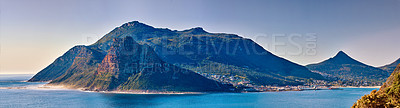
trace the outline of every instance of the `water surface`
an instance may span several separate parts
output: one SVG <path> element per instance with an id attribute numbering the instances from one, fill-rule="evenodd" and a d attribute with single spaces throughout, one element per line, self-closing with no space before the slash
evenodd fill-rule
<path id="1" fill-rule="evenodd" d="M 0 107 L 101 107 L 99 108 L 108 107 L 186 107 L 207 107 L 211 108 L 216 107 L 258 107 L 263 108 L 267 107 L 276 108 L 286 108 L 301 107 L 308 108 L 312 107 L 317 108 L 346 108 L 351 107 L 354 102 L 362 96 L 377 88 L 345 88 L 342 90 L 328 90 L 306 91 L 271 92 L 255 93 L 224 93 L 202 94 L 118 94 L 87 92 L 83 92 L 75 90 L 54 90 L 32 89 L 0 89 Z M 45 83 L 41 83 L 22 82 L 20 81 L 29 79 L 29 77 L 21 80 L 16 79 L 9 81 L 5 80 L 1 80 L 4 75 L 0 75 L 0 87 L 10 87 L 33 86 L 41 85 Z"/>

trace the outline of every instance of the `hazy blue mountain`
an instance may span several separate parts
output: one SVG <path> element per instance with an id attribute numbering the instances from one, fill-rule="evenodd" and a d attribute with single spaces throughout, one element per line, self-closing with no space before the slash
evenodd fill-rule
<path id="1" fill-rule="evenodd" d="M 311 70 L 331 77 L 335 77 L 344 80 L 361 81 L 380 82 L 384 82 L 386 77 L 388 77 L 388 74 L 384 70 L 367 65 L 356 60 L 352 58 L 346 54 L 342 51 L 341 51 L 337 53 L 337 55 L 322 62 L 314 64 L 307 65 L 306 67 Z"/>
<path id="2" fill-rule="evenodd" d="M 123 38 L 129 36 L 133 38 L 138 43 L 150 46 L 160 58 L 161 60 L 179 67 L 196 72 L 205 73 L 224 75 L 237 75 L 250 80 L 255 84 L 266 85 L 272 85 L 276 84 L 281 85 L 296 85 L 304 83 L 298 81 L 309 79 L 324 79 L 321 75 L 310 71 L 305 67 L 276 56 L 264 49 L 253 41 L 234 34 L 216 33 L 210 33 L 199 27 L 181 31 L 173 30 L 162 28 L 155 28 L 137 21 L 133 21 L 116 28 L 104 36 L 95 43 L 87 47 L 97 51 L 101 54 L 105 54 L 110 50 L 114 38 Z M 53 67 L 54 71 L 41 71 L 33 78 L 37 79 L 31 81 L 46 81 L 52 79 L 40 79 L 44 74 L 55 72 L 60 73 L 64 73 L 67 71 L 63 67 L 70 67 L 71 62 L 60 64 L 59 62 L 55 62 L 47 67 Z M 61 57 L 55 61 L 67 58 Z"/>
<path id="3" fill-rule="evenodd" d="M 389 74 L 393 72 L 397 65 L 400 64 L 400 58 L 398 59 L 392 63 L 384 66 L 378 68 L 385 70 L 386 72 L 387 70 Z"/>

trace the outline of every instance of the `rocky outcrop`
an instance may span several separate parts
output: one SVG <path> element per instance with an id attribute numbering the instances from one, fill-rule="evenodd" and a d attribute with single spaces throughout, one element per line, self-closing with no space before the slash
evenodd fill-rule
<path id="1" fill-rule="evenodd" d="M 86 46 L 80 45 L 81 46 L 76 46 L 72 48 L 60 57 L 59 57 L 51 64 L 44 69 L 39 72 L 29 80 L 27 81 L 34 82 L 41 81 L 45 82 L 46 81 L 50 81 L 55 79 L 59 77 L 65 73 L 73 64 L 75 60 L 79 59 L 82 57 L 95 53 L 98 54 L 95 56 L 103 56 L 105 55 L 98 51 L 92 52 L 95 51 Z"/>
<path id="2" fill-rule="evenodd" d="M 109 49 L 111 41 L 113 37 L 120 37 L 132 36 L 134 40 L 143 43 L 145 43 L 152 47 L 160 58 L 164 61 L 189 70 L 204 73 L 212 73 L 224 75 L 238 75 L 252 81 L 253 83 L 261 85 L 298 85 L 303 83 L 297 81 L 307 79 L 315 79 L 324 80 L 324 77 L 316 73 L 311 72 L 305 67 L 294 63 L 282 58 L 278 57 L 267 51 L 259 45 L 250 39 L 247 39 L 234 34 L 216 33 L 210 33 L 199 27 L 181 31 L 158 28 L 154 28 L 145 24 L 135 21 L 121 25 L 122 26 L 115 29 L 91 46 L 105 50 Z M 217 66 L 210 66 L 211 65 L 219 65 Z"/>
<path id="3" fill-rule="evenodd" d="M 199 27 L 187 30 L 179 31 L 162 28 L 155 28 L 137 21 L 133 21 L 116 28 L 104 36 L 94 44 L 87 46 L 107 56 L 105 61 L 100 64 L 101 66 L 97 70 L 105 72 L 116 71 L 115 69 L 126 69 L 119 63 L 123 61 L 112 61 L 118 59 L 118 54 L 106 54 L 111 50 L 116 50 L 112 43 L 114 43 L 113 39 L 117 38 L 132 37 L 134 41 L 144 45 L 148 45 L 161 60 L 187 70 L 203 73 L 214 73 L 212 74 L 239 76 L 248 80 L 257 85 L 297 85 L 305 83 L 300 80 L 314 79 L 325 80 L 320 74 L 311 72 L 305 67 L 276 56 L 266 50 L 250 39 L 247 39 L 234 34 L 216 33 L 210 33 Z M 61 76 L 67 70 L 63 68 L 55 68 L 50 70 L 59 72 Z M 66 68 L 70 67 L 72 62 L 64 66 Z M 55 65 L 65 65 L 58 62 Z M 50 80 L 58 77 L 51 77 Z M 46 71 L 42 74 L 52 71 Z M 102 74 L 102 72 L 98 72 L 97 74 Z"/>
<path id="4" fill-rule="evenodd" d="M 378 92 L 375 90 L 373 91 L 369 94 L 362 97 L 351 107 L 356 108 L 392 108 L 396 107 L 396 108 L 400 107 L 400 63 L 387 80 L 381 87 Z"/>
<path id="5" fill-rule="evenodd" d="M 123 39 L 119 38 L 114 39 L 111 47 L 100 62 L 98 58 L 90 57 L 94 55 L 87 55 L 83 57 L 79 61 L 75 60 L 71 68 L 62 76 L 49 83 L 53 85 L 68 85 L 69 87 L 80 88 L 85 88 L 89 90 L 104 91 L 124 91 L 141 90 L 148 91 L 146 90 L 155 91 L 188 91 L 193 92 L 216 91 L 224 91 L 225 89 L 223 85 L 215 81 L 211 80 L 191 71 L 177 67 L 171 64 L 165 62 L 160 59 L 153 50 L 152 48 L 146 45 L 141 45 L 135 42 L 132 37 L 124 37 Z M 95 64 L 84 64 L 89 62 L 93 63 Z"/>

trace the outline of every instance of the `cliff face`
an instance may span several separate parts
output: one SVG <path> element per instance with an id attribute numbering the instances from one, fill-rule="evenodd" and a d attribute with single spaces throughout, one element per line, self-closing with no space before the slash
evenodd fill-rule
<path id="1" fill-rule="evenodd" d="M 152 47 L 162 60 L 180 67 L 197 72 L 227 75 L 238 75 L 247 78 L 256 84 L 265 85 L 297 85 L 302 83 L 295 80 L 310 79 L 324 79 L 321 75 L 311 72 L 305 67 L 276 56 L 262 48 L 262 47 L 253 41 L 234 34 L 216 33 L 210 33 L 199 27 L 181 31 L 172 30 L 159 28 L 155 28 L 139 22 L 135 21 L 126 23 L 107 34 L 94 44 L 92 46 L 104 50 L 108 50 L 110 47 L 111 38 L 120 37 L 132 36 L 134 40 L 141 43 L 145 43 Z"/>
<path id="2" fill-rule="evenodd" d="M 400 64 L 399 64 L 387 80 L 381 87 L 378 92 L 375 90 L 373 91 L 369 94 L 364 96 L 356 102 L 353 106 L 353 108 L 385 108 L 400 107 Z"/>
<path id="3" fill-rule="evenodd" d="M 60 83 L 75 87 L 82 87 L 89 86 L 95 76 L 94 75 L 97 69 L 98 64 L 101 63 L 101 62 L 105 55 L 105 53 L 101 52 L 98 50 L 93 49 L 87 46 L 80 46 L 84 50 L 80 50 L 73 59 L 71 65 L 65 70 L 64 74 L 61 75 L 50 82 L 50 83 L 57 84 L 55 83 Z M 36 75 L 35 75 L 35 77 L 41 77 Z"/>
<path id="4" fill-rule="evenodd" d="M 113 46 L 113 39 L 117 38 L 132 37 L 133 41 L 150 46 L 160 60 L 190 71 L 213 74 L 224 75 L 239 76 L 251 81 L 255 84 L 262 85 L 296 85 L 303 84 L 300 80 L 313 79 L 325 80 L 321 75 L 310 71 L 305 67 L 276 56 L 262 48 L 261 46 L 249 39 L 244 38 L 234 34 L 216 33 L 209 33 L 199 27 L 187 30 L 179 31 L 161 28 L 155 28 L 139 22 L 133 21 L 116 28 L 104 36 L 95 43 L 87 47 L 103 54 L 108 59 L 100 63 L 101 67 L 97 68 L 100 75 L 104 72 L 122 71 L 128 73 L 132 71 L 122 65 L 124 61 L 117 61 L 122 57 L 128 57 L 125 59 L 134 59 L 134 56 L 118 56 L 118 49 Z M 69 51 L 71 56 L 59 57 L 69 59 L 69 63 L 55 62 L 43 70 L 30 81 L 45 81 L 52 80 L 67 72 L 67 70 L 72 64 L 75 52 Z M 45 79 L 48 73 L 60 73 L 56 75 Z M 117 54 L 107 54 L 114 51 Z"/>
<path id="5" fill-rule="evenodd" d="M 171 91 L 223 91 L 224 89 L 221 83 L 213 81 L 191 71 L 180 68 L 168 63 L 166 63 L 160 59 L 152 49 L 152 48 L 146 45 L 141 45 L 137 43 L 130 37 L 126 37 L 122 39 L 118 38 L 114 38 L 112 45 L 105 56 L 95 56 L 98 54 L 92 53 L 86 53 L 78 56 L 79 60 L 74 60 L 73 65 L 69 68 L 65 74 L 49 83 L 53 85 L 65 85 L 76 88 L 86 88 L 90 90 L 98 90 L 103 91 L 114 90 L 123 91 L 138 90 Z"/>
<path id="6" fill-rule="evenodd" d="M 50 81 L 55 79 L 61 76 L 62 75 L 73 65 L 75 59 L 76 60 L 77 60 L 86 55 L 90 55 L 91 54 L 96 53 L 96 56 L 103 56 L 105 55 L 100 52 L 96 51 L 86 46 L 76 46 L 72 48 L 60 57 L 57 58 L 54 62 L 38 73 L 32 78 L 29 80 L 27 80 L 31 82 L 42 81 Z"/>

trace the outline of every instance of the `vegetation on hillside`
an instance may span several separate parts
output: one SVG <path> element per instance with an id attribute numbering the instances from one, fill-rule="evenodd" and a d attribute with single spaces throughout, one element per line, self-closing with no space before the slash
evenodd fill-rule
<path id="1" fill-rule="evenodd" d="M 89 47 L 85 47 L 86 49 L 79 52 L 72 65 L 66 72 L 66 73 L 52 81 L 48 84 L 55 85 L 61 85 L 73 88 L 83 88 L 88 90 L 103 91 L 111 91 L 115 90 L 120 91 L 126 91 L 139 90 L 148 91 L 146 90 L 155 91 L 181 91 L 188 92 L 223 91 L 228 90 L 221 83 L 208 79 L 192 71 L 187 70 L 162 61 L 155 53 L 151 47 L 144 45 L 137 44 L 131 37 L 124 37 L 123 39 L 115 38 L 112 46 L 107 52 L 105 56 Z"/>
<path id="2" fill-rule="evenodd" d="M 381 87 L 379 91 L 374 90 L 369 94 L 364 96 L 355 103 L 354 104 L 352 107 L 353 108 L 387 108 L 400 107 L 400 63 L 388 79 L 385 84 Z"/>
<path id="3" fill-rule="evenodd" d="M 276 56 L 266 50 L 256 43 L 249 39 L 244 38 L 234 34 L 216 33 L 210 33 L 205 31 L 199 27 L 181 31 L 159 28 L 155 28 L 137 21 L 133 21 L 116 28 L 104 36 L 95 43 L 87 47 L 92 49 L 105 55 L 110 48 L 112 47 L 113 39 L 118 38 L 131 37 L 137 42 L 143 45 L 149 45 L 155 52 L 159 56 L 161 60 L 166 62 L 191 71 L 195 71 L 201 73 L 210 73 L 222 75 L 229 73 L 234 76 L 238 75 L 252 81 L 257 85 L 295 85 L 304 84 L 301 81 L 313 79 L 322 80 L 326 79 L 319 74 L 311 72 L 305 67 Z M 31 81 L 46 81 L 53 80 L 66 73 L 69 68 L 73 68 L 72 61 L 77 57 L 73 55 L 71 56 L 63 56 L 57 59 L 56 61 L 68 60 L 68 62 L 54 62 L 45 69 L 38 73 Z M 223 70 L 213 71 L 208 67 L 213 64 L 218 64 L 225 67 Z M 48 74 L 55 75 L 51 77 L 47 78 Z M 77 53 L 69 51 L 68 53 Z"/>
<path id="4" fill-rule="evenodd" d="M 388 76 L 387 72 L 381 69 L 370 66 L 362 63 L 352 58 L 343 52 L 341 50 L 335 57 L 331 58 L 320 63 L 307 65 L 306 67 L 311 70 L 315 72 L 321 73 L 327 77 L 334 78 L 352 86 L 362 85 L 367 86 L 378 86 L 382 84 Z"/>

